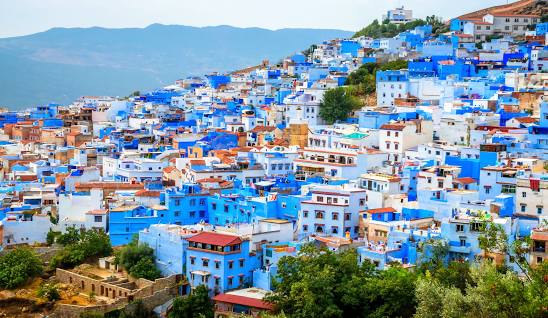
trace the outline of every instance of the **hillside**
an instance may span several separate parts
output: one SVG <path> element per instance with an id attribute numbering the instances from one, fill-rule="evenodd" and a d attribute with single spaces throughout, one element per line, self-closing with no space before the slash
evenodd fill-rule
<path id="1" fill-rule="evenodd" d="M 228 71 L 257 64 L 266 59 L 276 62 L 281 58 L 308 46 L 328 39 L 351 36 L 352 32 L 337 30 L 311 29 L 283 29 L 275 31 L 257 28 L 239 28 L 224 26 L 198 28 L 189 26 L 155 24 L 145 28 L 112 29 L 100 28 L 55 28 L 48 31 L 26 36 L 0 39 L 0 85 L 4 94 L 0 94 L 0 105 L 16 109 L 50 102 L 67 103 L 82 95 L 126 95 L 135 90 L 151 89 L 170 83 L 179 78 L 191 75 L 201 75 L 216 71 Z"/>
<path id="2" fill-rule="evenodd" d="M 495 6 L 486 8 L 472 12 L 459 16 L 459 18 L 464 19 L 481 19 L 484 15 L 489 14 L 496 14 L 500 15 L 509 14 L 533 14 L 541 16 L 545 15 L 547 12 L 547 8 L 548 2 L 544 0 L 522 0 L 514 2 L 508 4 Z"/>

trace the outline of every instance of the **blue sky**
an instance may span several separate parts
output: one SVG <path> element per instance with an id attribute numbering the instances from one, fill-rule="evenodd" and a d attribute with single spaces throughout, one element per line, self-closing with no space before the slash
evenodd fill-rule
<path id="1" fill-rule="evenodd" d="M 153 23 L 190 25 L 195 26 L 230 25 L 241 27 L 261 27 L 271 29 L 291 27 L 318 28 L 332 28 L 355 31 L 382 15 L 388 9 L 402 5 L 413 10 L 416 17 L 434 14 L 447 18 L 488 6 L 507 3 L 506 0 L 352 0 L 198 0 L 191 1 L 185 0 L 0 0 L 0 37 L 5 37 L 29 34 L 46 30 L 53 27 L 85 27 L 98 26 L 115 28 L 124 27 L 143 27 Z"/>

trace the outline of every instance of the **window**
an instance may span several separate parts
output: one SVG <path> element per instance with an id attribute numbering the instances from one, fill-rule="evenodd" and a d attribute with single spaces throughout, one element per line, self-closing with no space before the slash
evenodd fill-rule
<path id="1" fill-rule="evenodd" d="M 228 277 L 228 284 L 229 286 L 233 284 L 233 278 L 232 277 Z"/>
<path id="2" fill-rule="evenodd" d="M 485 187 L 485 193 L 488 194 L 490 193 L 490 188 L 489 187 Z"/>
<path id="3" fill-rule="evenodd" d="M 307 232 L 308 230 L 308 226 L 307 225 L 303 225 L 303 232 Z"/>
<path id="4" fill-rule="evenodd" d="M 324 214 L 323 211 L 315 211 L 315 217 L 318 219 L 322 219 L 324 218 Z"/>
<path id="5" fill-rule="evenodd" d="M 537 214 L 542 214 L 543 210 L 543 207 L 541 206 L 537 206 Z"/>
<path id="6" fill-rule="evenodd" d="M 460 246 L 462 247 L 466 246 L 466 239 L 461 238 L 460 241 Z"/>
<path id="7" fill-rule="evenodd" d="M 189 213 L 189 217 L 192 218 L 194 218 L 196 216 L 196 212 L 194 211 L 190 211 Z"/>
<path id="8" fill-rule="evenodd" d="M 387 237 L 387 232 L 385 231 L 379 230 L 375 230 L 374 232 L 376 237 Z"/>
<path id="9" fill-rule="evenodd" d="M 515 193 L 516 189 L 515 190 L 515 185 L 511 185 L 503 184 L 501 190 L 502 193 Z"/>
<path id="10" fill-rule="evenodd" d="M 308 211 L 303 211 L 303 217 L 306 217 L 304 218 L 308 217 Z"/>
<path id="11" fill-rule="evenodd" d="M 332 220 L 338 220 L 339 218 L 338 214 L 339 213 L 335 212 L 333 213 L 332 214 Z"/>
<path id="12" fill-rule="evenodd" d="M 321 196 L 317 196 L 317 202 L 323 202 L 323 197 Z"/>
<path id="13" fill-rule="evenodd" d="M 180 206 L 180 201 L 181 200 L 177 199 L 175 201 L 175 206 Z"/>
<path id="14" fill-rule="evenodd" d="M 215 261 L 215 269 L 219 269 L 220 267 L 220 261 Z"/>
<path id="15" fill-rule="evenodd" d="M 521 212 L 525 212 L 526 210 L 527 205 L 525 204 L 521 204 L 520 210 Z"/>
<path id="16" fill-rule="evenodd" d="M 345 221 L 349 221 L 351 218 L 351 214 L 349 213 L 345 213 L 344 217 L 345 219 Z"/>
<path id="17" fill-rule="evenodd" d="M 231 269 L 233 268 L 233 262 L 235 261 L 229 261 L 228 264 L 228 268 Z"/>
<path id="18" fill-rule="evenodd" d="M 189 203 L 190 206 L 195 206 L 196 202 L 196 200 L 195 199 L 191 199 Z"/>
<path id="19" fill-rule="evenodd" d="M 522 192 L 522 197 L 525 198 L 526 198 L 526 192 Z"/>
<path id="20" fill-rule="evenodd" d="M 195 263 L 195 257 L 190 257 L 190 261 L 191 265 L 194 265 Z"/>
<path id="21" fill-rule="evenodd" d="M 360 199 L 359 204 L 360 206 L 364 206 L 365 205 L 365 201 L 367 200 L 363 199 Z"/>
<path id="22" fill-rule="evenodd" d="M 391 135 L 391 132 L 389 131 L 387 131 L 386 135 L 389 136 Z"/>
<path id="23" fill-rule="evenodd" d="M 240 259 L 239 261 L 239 265 L 240 267 L 244 267 L 244 259 Z"/>
<path id="24" fill-rule="evenodd" d="M 206 199 L 202 198 L 201 200 L 200 198 L 199 204 L 200 206 L 204 206 L 206 202 Z"/>
<path id="25" fill-rule="evenodd" d="M 475 231 L 477 232 L 481 230 L 482 230 L 483 226 L 483 224 L 478 222 L 474 222 L 470 224 L 470 229 L 471 231 Z"/>
<path id="26" fill-rule="evenodd" d="M 94 216 L 94 222 L 95 222 L 97 223 L 102 222 L 102 216 Z"/>
<path id="27" fill-rule="evenodd" d="M 215 284 L 217 287 L 220 283 L 220 278 L 219 277 L 215 277 Z"/>
<path id="28" fill-rule="evenodd" d="M 208 267 L 209 261 L 208 259 L 202 259 L 202 266 L 204 267 Z"/>
<path id="29" fill-rule="evenodd" d="M 459 232 L 464 232 L 464 225 L 462 224 L 457 224 L 456 227 L 456 231 Z"/>

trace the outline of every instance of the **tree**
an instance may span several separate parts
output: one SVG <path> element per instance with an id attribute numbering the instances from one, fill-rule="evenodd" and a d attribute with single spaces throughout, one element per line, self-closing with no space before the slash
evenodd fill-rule
<path id="1" fill-rule="evenodd" d="M 154 280 L 161 277 L 161 272 L 157 269 L 153 259 L 148 257 L 147 258 L 143 258 L 138 261 L 135 265 L 131 267 L 130 272 L 131 275 L 136 278 L 142 278 L 150 280 Z"/>
<path id="2" fill-rule="evenodd" d="M 214 313 L 213 306 L 211 301 L 209 297 L 209 293 L 207 287 L 200 285 L 187 297 L 179 297 L 175 299 L 173 303 L 172 310 L 169 314 L 169 318 L 186 318 L 201 317 L 206 318 L 213 317 Z"/>
<path id="3" fill-rule="evenodd" d="M 454 286 L 445 286 L 438 280 L 428 275 L 417 282 L 416 295 L 418 302 L 416 318 L 450 317 L 538 317 L 546 316 L 547 312 L 546 304 L 548 300 L 546 294 L 537 294 L 530 283 L 525 283 L 512 271 L 501 272 L 491 262 L 487 261 L 471 268 L 471 282 L 463 292 Z"/>
<path id="4" fill-rule="evenodd" d="M 308 58 L 310 58 L 314 51 L 317 47 L 317 45 L 316 44 L 312 44 L 310 47 L 303 51 L 302 50 L 302 54 Z"/>
<path id="5" fill-rule="evenodd" d="M 111 255 L 112 249 L 109 236 L 101 230 L 83 230 L 69 229 L 66 233 L 58 237 L 57 241 L 65 247 L 55 255 L 51 260 L 50 267 L 54 268 L 58 267 L 63 268 L 73 267 L 82 263 L 92 257 L 102 257 Z"/>
<path id="6" fill-rule="evenodd" d="M 35 252 L 29 248 L 25 247 L 21 247 L 0 256 L 0 288 L 13 289 L 25 283 L 28 279 L 38 275 L 43 271 L 42 262 Z"/>
<path id="7" fill-rule="evenodd" d="M 548 317 L 548 263 L 531 269 L 527 261 L 527 255 L 530 245 L 528 238 L 518 239 L 511 243 L 502 226 L 487 221 L 481 228 L 481 233 L 478 239 L 480 247 L 487 253 L 501 253 L 505 255 L 520 267 L 520 272 L 524 273 L 527 279 L 523 279 L 515 272 L 506 267 L 497 267 L 490 259 L 485 259 L 478 263 L 464 263 L 453 262 L 446 266 L 430 266 L 422 269 L 423 273 L 418 280 L 415 291 L 418 306 L 415 317 L 421 318 L 442 317 Z"/>
<path id="8" fill-rule="evenodd" d="M 160 272 L 156 267 L 154 253 L 153 249 L 145 244 L 139 244 L 137 238 L 134 238 L 133 240 L 119 251 L 116 256 L 116 262 L 126 269 L 130 274 L 136 278 L 143 278 L 153 280 L 160 277 Z"/>
<path id="9" fill-rule="evenodd" d="M 364 64 L 357 69 L 348 76 L 345 84 L 351 87 L 357 87 L 358 95 L 368 95 L 376 92 L 376 75 L 377 71 L 396 70 L 406 69 L 408 66 L 408 61 L 404 60 L 397 60 L 379 64 L 373 63 L 368 63 Z"/>
<path id="10" fill-rule="evenodd" d="M 50 301 L 55 301 L 59 299 L 60 299 L 60 295 L 59 290 L 57 285 L 52 283 L 42 283 L 37 291 L 37 295 Z"/>
<path id="11" fill-rule="evenodd" d="M 51 229 L 50 229 L 47 234 L 46 239 L 47 244 L 50 245 L 54 244 L 55 243 L 57 238 L 61 235 L 61 232 L 55 231 L 54 231 Z"/>
<path id="12" fill-rule="evenodd" d="M 328 124 L 332 124 L 338 121 L 342 121 L 347 119 L 351 111 L 359 108 L 360 104 L 358 100 L 349 93 L 347 91 L 344 87 L 337 87 L 339 88 L 330 89 L 326 91 L 320 104 L 320 109 L 319 114 Z"/>
<path id="13" fill-rule="evenodd" d="M 297 257 L 283 257 L 278 264 L 278 279 L 274 283 L 275 292 L 267 296 L 266 300 L 272 302 L 278 312 L 283 312 L 291 317 L 385 317 L 408 316 L 414 314 L 414 287 L 415 275 L 404 269 L 397 266 L 382 272 L 376 271 L 370 263 L 366 262 L 362 265 L 358 265 L 356 250 L 350 250 L 338 253 L 327 250 L 321 250 L 311 246 L 304 246 Z"/>
<path id="14" fill-rule="evenodd" d="M 389 20 L 385 20 L 380 23 L 376 18 L 373 22 L 353 35 L 353 39 L 362 36 L 375 38 L 386 37 L 393 37 L 402 32 L 414 29 L 418 26 L 426 25 L 427 21 L 421 19 L 417 19 L 413 21 L 406 23 L 397 25 L 389 22 Z"/>
<path id="15" fill-rule="evenodd" d="M 74 227 L 67 227 L 66 232 L 61 234 L 56 237 L 55 241 L 60 244 L 64 246 L 75 244 L 79 241 L 80 237 L 80 232 Z"/>

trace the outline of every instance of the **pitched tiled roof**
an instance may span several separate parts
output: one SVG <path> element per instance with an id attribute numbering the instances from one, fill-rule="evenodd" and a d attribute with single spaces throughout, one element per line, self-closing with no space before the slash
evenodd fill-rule
<path id="1" fill-rule="evenodd" d="M 87 212 L 86 213 L 86 214 L 91 215 L 102 215 L 107 214 L 107 210 L 103 209 L 99 209 L 95 210 L 91 210 Z"/>
<path id="2" fill-rule="evenodd" d="M 535 118 L 531 117 L 518 117 L 514 119 L 521 123 L 535 123 L 539 121 Z"/>
<path id="3" fill-rule="evenodd" d="M 455 179 L 456 184 L 457 183 L 464 184 L 469 184 L 476 183 L 476 180 L 470 177 L 462 177 L 464 178 L 459 178 Z"/>
<path id="4" fill-rule="evenodd" d="M 255 133 L 264 132 L 271 132 L 275 130 L 277 128 L 273 126 L 256 126 L 250 131 Z"/>
<path id="5" fill-rule="evenodd" d="M 136 190 L 144 188 L 144 185 L 140 183 L 132 183 L 112 182 L 88 182 L 84 183 L 77 183 L 75 186 L 76 190 L 87 189 L 115 189 L 120 190 L 124 189 L 125 190 L 132 189 Z"/>
<path id="6" fill-rule="evenodd" d="M 160 197 L 160 191 L 152 191 L 144 189 L 140 190 L 135 193 L 135 196 L 146 197 Z"/>
<path id="7" fill-rule="evenodd" d="M 202 232 L 198 234 L 187 239 L 187 241 L 192 242 L 222 246 L 227 246 L 229 245 L 240 244 L 243 240 L 238 236 L 223 234 L 212 232 Z"/>
<path id="8" fill-rule="evenodd" d="M 169 166 L 165 168 L 162 170 L 166 173 L 170 173 L 176 170 L 177 170 L 177 168 L 173 166 Z"/>
<path id="9" fill-rule="evenodd" d="M 396 212 L 396 210 L 394 208 L 390 207 L 384 207 L 386 208 L 382 208 L 370 209 L 366 211 L 369 213 L 375 214 L 377 213 L 381 213 Z"/>
<path id="10" fill-rule="evenodd" d="M 267 302 L 260 299 L 242 296 L 237 295 L 225 294 L 220 294 L 213 297 L 214 302 L 215 301 L 228 303 L 241 305 L 256 308 L 268 310 L 273 310 L 273 305 Z"/>
<path id="11" fill-rule="evenodd" d="M 381 126 L 380 129 L 389 130 L 396 130 L 400 131 L 404 129 L 405 128 L 405 124 L 385 124 Z"/>
<path id="12" fill-rule="evenodd" d="M 531 239 L 541 241 L 548 241 L 548 231 L 542 231 L 534 230 L 531 235 Z"/>

